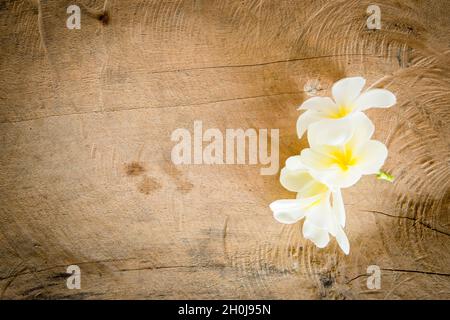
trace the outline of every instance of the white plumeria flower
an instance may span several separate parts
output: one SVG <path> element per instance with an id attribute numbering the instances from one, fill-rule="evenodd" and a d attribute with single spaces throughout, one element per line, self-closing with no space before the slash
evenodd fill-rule
<path id="1" fill-rule="evenodd" d="M 385 145 L 378 141 L 370 139 L 374 132 L 374 126 L 364 113 L 357 113 L 350 119 L 339 121 L 327 120 L 323 120 L 310 125 L 308 132 L 308 140 L 310 147 L 302 150 L 300 157 L 301 161 L 315 179 L 325 184 L 332 189 L 349 187 L 356 183 L 363 175 L 374 174 L 379 172 L 387 157 L 388 151 Z"/>
<path id="2" fill-rule="evenodd" d="M 313 97 L 305 101 L 299 108 L 299 110 L 307 110 L 298 118 L 297 125 L 297 132 L 300 139 L 311 124 L 324 119 L 341 119 L 350 117 L 367 109 L 372 108 L 386 108 L 390 107 L 396 103 L 396 96 L 391 92 L 384 89 L 371 89 L 361 93 L 365 83 L 365 79 L 361 77 L 352 77 L 339 80 L 332 87 L 332 94 L 334 101 L 328 97 Z"/>
<path id="3" fill-rule="evenodd" d="M 341 249 L 348 255 L 350 248 L 348 239 L 343 230 L 345 223 L 345 211 L 341 193 L 339 189 L 335 191 L 330 190 L 326 185 L 314 179 L 308 172 L 301 162 L 300 156 L 294 156 L 289 158 L 286 162 L 286 167 L 281 170 L 280 179 L 281 184 L 288 190 L 293 192 L 297 192 L 297 199 L 286 199 L 274 201 L 270 206 L 276 220 L 285 224 L 293 224 L 304 218 L 303 230 L 303 236 L 313 242 L 317 247 L 322 248 L 328 244 L 330 239 L 329 234 L 335 237 Z M 333 198 L 333 205 L 331 205 L 331 195 Z"/>

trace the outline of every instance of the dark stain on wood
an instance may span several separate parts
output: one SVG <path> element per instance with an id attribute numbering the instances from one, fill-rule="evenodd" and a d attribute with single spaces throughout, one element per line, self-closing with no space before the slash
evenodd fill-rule
<path id="1" fill-rule="evenodd" d="M 98 15 L 97 19 L 104 25 L 108 25 L 110 21 L 110 17 L 107 11 L 105 11 Z"/>
<path id="2" fill-rule="evenodd" d="M 156 190 L 160 189 L 162 187 L 160 183 L 153 178 L 151 177 L 145 176 L 142 180 L 138 185 L 138 191 L 144 194 L 148 195 L 155 191 Z"/>
<path id="3" fill-rule="evenodd" d="M 320 278 L 321 285 L 325 288 L 329 288 L 333 286 L 334 281 L 331 275 L 327 274 L 326 275 L 322 275 Z"/>
<path id="4" fill-rule="evenodd" d="M 125 165 L 125 172 L 127 175 L 128 176 L 139 176 L 144 173 L 146 172 L 146 170 L 142 163 L 136 162 L 132 162 L 130 163 Z"/>

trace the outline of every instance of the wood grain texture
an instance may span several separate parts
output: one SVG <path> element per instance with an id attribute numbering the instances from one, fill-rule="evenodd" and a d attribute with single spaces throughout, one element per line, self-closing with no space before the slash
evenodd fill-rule
<path id="1" fill-rule="evenodd" d="M 216 298 L 277 299 L 450 299 L 449 147 L 450 93 L 450 26 L 448 1 L 377 1 L 382 13 L 382 30 L 370 31 L 366 27 L 368 1 L 220 0 L 138 0 L 76 1 L 81 8 L 81 30 L 66 29 L 66 8 L 74 1 L 0 0 L 0 124 L 1 142 L 0 165 L 0 297 L 8 299 L 119 299 Z M 360 74 L 377 87 L 386 87 L 397 95 L 398 103 L 393 109 L 368 111 L 376 126 L 376 138 L 387 144 L 390 154 L 385 168 L 396 177 L 394 185 L 365 176 L 357 185 L 344 191 L 348 220 L 346 229 L 351 245 L 351 254 L 345 257 L 334 242 L 322 251 L 300 237 L 300 225 L 284 227 L 273 220 L 268 204 L 276 199 L 292 197 L 278 182 L 278 176 L 260 176 L 259 166 L 233 165 L 173 165 L 170 159 L 172 131 L 178 128 L 192 129 L 194 120 L 202 120 L 205 128 L 280 128 L 280 164 L 307 145 L 305 140 L 298 141 L 295 131 L 296 107 L 308 97 L 303 85 L 312 80 L 320 82 L 319 95 L 327 95 L 334 80 Z M 81 266 L 81 290 L 66 289 L 66 268 L 73 263 Z M 382 269 L 381 290 L 367 290 L 366 268 L 374 263 Z"/>

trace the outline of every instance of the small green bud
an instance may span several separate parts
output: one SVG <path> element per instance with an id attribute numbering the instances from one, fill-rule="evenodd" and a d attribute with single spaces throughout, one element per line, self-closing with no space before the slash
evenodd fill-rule
<path id="1" fill-rule="evenodd" d="M 382 180 L 388 181 L 389 182 L 393 182 L 394 180 L 394 176 L 391 175 L 391 174 L 384 172 L 380 170 L 377 174 L 377 179 Z"/>

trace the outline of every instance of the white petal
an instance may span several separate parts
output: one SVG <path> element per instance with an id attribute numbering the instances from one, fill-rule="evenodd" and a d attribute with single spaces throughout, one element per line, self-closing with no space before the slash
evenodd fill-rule
<path id="1" fill-rule="evenodd" d="M 339 226 L 337 218 L 330 202 L 330 192 L 328 192 L 323 194 L 318 203 L 313 203 L 308 209 L 306 216 L 306 220 L 317 228 L 325 230 L 334 236 L 337 234 Z"/>
<path id="2" fill-rule="evenodd" d="M 332 86 L 332 94 L 335 101 L 337 105 L 349 105 L 353 103 L 355 99 L 359 96 L 365 84 L 365 79 L 361 77 L 348 77 L 350 78 L 345 78 L 338 81 Z"/>
<path id="3" fill-rule="evenodd" d="M 354 130 L 354 135 L 356 135 L 366 140 L 370 139 L 374 132 L 375 128 L 372 122 L 367 116 L 367 115 L 362 112 L 357 112 L 351 116 L 351 121 L 353 122 Z"/>
<path id="4" fill-rule="evenodd" d="M 305 169 L 305 168 L 301 161 L 301 157 L 299 155 L 297 156 L 293 156 L 289 157 L 286 161 L 286 168 L 291 171 L 302 170 L 300 169 Z"/>
<path id="5" fill-rule="evenodd" d="M 378 141 L 374 140 L 370 140 L 358 149 L 354 156 L 358 159 L 357 165 L 363 174 L 374 174 L 379 172 L 385 161 L 387 157 L 388 153 L 386 146 L 382 143 Z"/>
<path id="6" fill-rule="evenodd" d="M 310 125 L 308 131 L 308 140 L 310 147 L 314 147 L 320 145 L 341 145 L 345 143 L 352 137 L 353 133 L 352 121 L 353 117 L 352 116 L 339 119 L 324 119 L 311 124 Z"/>
<path id="7" fill-rule="evenodd" d="M 341 227 L 345 227 L 346 218 L 344 202 L 343 201 L 342 193 L 340 189 L 338 189 L 332 193 L 333 195 L 333 207 L 336 218 Z"/>
<path id="8" fill-rule="evenodd" d="M 314 197 L 328 191 L 327 187 L 312 177 L 308 171 L 290 171 L 285 168 L 281 169 L 280 181 L 281 185 L 290 191 L 298 193 L 298 199 L 304 199 Z"/>
<path id="9" fill-rule="evenodd" d="M 318 200 L 318 203 L 313 204 L 312 206 L 308 208 L 307 214 L 307 220 L 312 224 L 318 228 L 321 229 L 329 230 L 330 220 L 333 219 L 330 202 L 330 195 L 331 194 L 327 193 Z"/>
<path id="10" fill-rule="evenodd" d="M 307 239 L 311 240 L 316 246 L 320 248 L 324 248 L 328 243 L 330 239 L 327 231 L 323 229 L 320 229 L 315 226 L 307 220 L 306 219 L 303 225 L 303 236 Z"/>
<path id="11" fill-rule="evenodd" d="M 325 146 L 321 146 L 314 149 L 308 148 L 302 150 L 300 155 L 302 163 L 309 169 L 319 171 L 329 170 L 333 170 L 337 169 L 335 162 L 335 160 L 327 151 L 330 147 Z M 313 176 L 315 175 L 311 173 Z"/>
<path id="12" fill-rule="evenodd" d="M 341 248 L 346 255 L 348 255 L 350 251 L 350 246 L 349 241 L 345 233 L 342 228 L 338 228 L 338 231 L 336 235 L 336 239 L 340 248 Z"/>
<path id="13" fill-rule="evenodd" d="M 322 118 L 318 112 L 312 110 L 308 110 L 299 116 L 299 117 L 296 124 L 298 137 L 301 138 L 308 128 L 310 124 L 315 122 L 321 120 Z"/>
<path id="14" fill-rule="evenodd" d="M 338 228 L 340 228 L 340 226 L 338 224 L 336 217 L 332 216 L 335 214 L 331 211 L 330 212 L 330 217 L 328 220 L 328 225 L 327 229 L 329 233 L 333 236 L 336 236 Z"/>
<path id="15" fill-rule="evenodd" d="M 311 110 L 319 112 L 326 112 L 330 109 L 333 109 L 335 106 L 335 104 L 331 98 L 327 97 L 313 97 L 303 102 L 301 106 L 297 109 L 300 110 Z"/>
<path id="16" fill-rule="evenodd" d="M 364 144 L 369 141 L 373 134 L 375 129 L 374 125 L 370 119 L 362 112 L 357 112 L 350 116 L 351 121 L 353 130 L 353 134 L 351 138 L 348 142 L 348 148 L 355 149 L 359 146 Z"/>
<path id="17" fill-rule="evenodd" d="M 362 174 L 358 167 L 352 167 L 345 171 L 338 168 L 331 170 L 323 170 L 319 171 L 315 170 L 310 170 L 313 177 L 332 188 L 346 188 L 351 186 L 358 182 L 362 175 Z"/>
<path id="18" fill-rule="evenodd" d="M 270 208 L 273 212 L 274 218 L 281 223 L 288 224 L 292 224 L 298 221 L 304 217 L 305 213 L 305 206 L 301 200 L 288 199 L 279 200 L 275 201 L 270 204 Z"/>
<path id="19" fill-rule="evenodd" d="M 362 111 L 371 108 L 386 108 L 390 107 L 396 103 L 396 99 L 395 95 L 391 92 L 385 89 L 373 89 L 367 91 L 363 93 L 356 99 L 355 104 L 356 110 Z"/>
<path id="20" fill-rule="evenodd" d="M 285 167 L 281 170 L 280 177 L 280 182 L 283 187 L 290 191 L 295 192 L 299 192 L 306 187 L 307 188 L 316 181 L 314 179 L 306 170 L 298 170 L 292 171 Z"/>
<path id="21" fill-rule="evenodd" d="M 329 188 L 315 179 L 314 179 L 308 184 L 303 186 L 303 188 L 298 191 L 298 198 L 304 199 L 308 199 L 312 197 L 320 196 L 329 191 Z"/>

